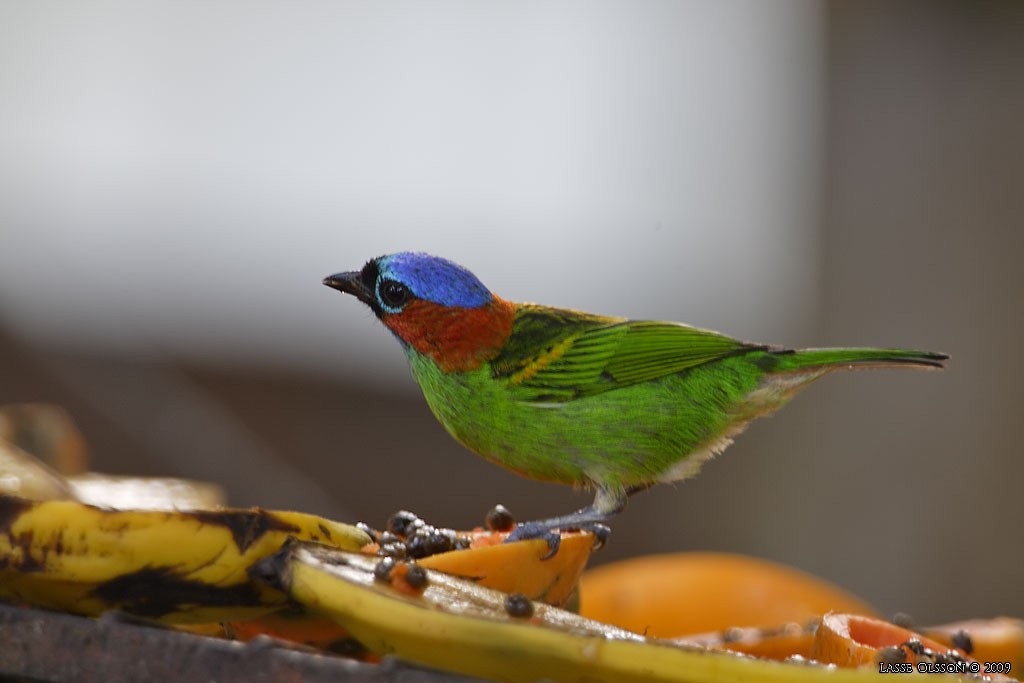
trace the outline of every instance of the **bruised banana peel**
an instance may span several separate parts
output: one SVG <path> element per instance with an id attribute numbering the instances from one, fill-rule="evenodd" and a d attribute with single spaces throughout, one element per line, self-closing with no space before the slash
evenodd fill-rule
<path id="1" fill-rule="evenodd" d="M 250 578 L 248 570 L 255 562 L 278 551 L 290 536 L 347 550 L 356 550 L 370 541 L 368 536 L 357 528 L 304 513 L 250 509 L 178 511 L 107 510 L 72 501 L 33 501 L 11 496 L 0 496 L 0 598 L 88 616 L 117 610 L 170 623 L 193 623 L 253 618 L 287 604 L 285 594 Z"/>
<path id="2" fill-rule="evenodd" d="M 654 640 L 539 603 L 533 603 L 532 617 L 524 618 L 509 617 L 504 608 L 507 595 L 443 573 L 426 569 L 428 581 L 420 596 L 405 595 L 374 579 L 375 559 L 361 555 L 335 551 L 313 544 L 296 542 L 258 564 L 254 571 L 308 608 L 338 621 L 369 649 L 380 655 L 393 654 L 414 662 L 452 672 L 505 681 L 688 681 L 692 683 L 742 681 L 757 683 L 826 681 L 842 683 L 876 679 L 878 673 L 869 669 L 839 669 L 798 662 L 769 661 Z"/>

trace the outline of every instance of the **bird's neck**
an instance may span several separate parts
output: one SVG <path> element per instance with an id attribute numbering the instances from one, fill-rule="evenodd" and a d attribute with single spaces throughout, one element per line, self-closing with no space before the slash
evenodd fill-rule
<path id="1" fill-rule="evenodd" d="M 443 306 L 426 301 L 415 301 L 398 314 L 386 316 L 382 320 L 387 327 L 406 344 L 418 353 L 430 357 L 444 372 L 464 372 L 474 370 L 496 356 L 510 335 L 516 305 L 495 297 L 487 305 L 475 308 Z"/>

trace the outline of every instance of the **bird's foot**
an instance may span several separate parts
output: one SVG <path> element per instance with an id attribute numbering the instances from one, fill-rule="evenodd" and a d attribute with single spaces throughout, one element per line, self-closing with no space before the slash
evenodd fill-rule
<path id="1" fill-rule="evenodd" d="M 561 529 L 586 531 L 595 535 L 594 550 L 602 548 L 606 543 L 611 531 L 607 525 L 595 522 L 578 524 L 562 527 L 549 525 L 542 521 L 519 523 L 504 542 L 508 543 L 525 540 L 539 539 L 547 541 L 549 551 L 540 559 L 545 560 L 554 556 L 559 550 L 561 538 Z"/>
<path id="2" fill-rule="evenodd" d="M 546 560 L 554 556 L 558 552 L 560 545 L 560 533 L 557 529 L 553 529 L 541 522 L 523 522 L 518 524 L 505 540 L 504 543 L 509 543 L 526 540 L 540 539 L 546 541 L 549 551 L 542 559 Z"/>

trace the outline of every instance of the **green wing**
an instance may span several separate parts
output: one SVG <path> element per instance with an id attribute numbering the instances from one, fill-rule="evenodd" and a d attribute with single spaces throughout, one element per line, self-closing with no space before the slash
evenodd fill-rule
<path id="1" fill-rule="evenodd" d="M 767 348 L 759 345 L 750 345 L 714 332 L 673 323 L 652 321 L 635 321 L 530 305 L 519 307 L 510 338 L 503 351 L 491 364 L 493 376 L 508 383 L 510 389 L 523 400 L 550 402 L 567 401 L 666 376 L 728 356 Z"/>

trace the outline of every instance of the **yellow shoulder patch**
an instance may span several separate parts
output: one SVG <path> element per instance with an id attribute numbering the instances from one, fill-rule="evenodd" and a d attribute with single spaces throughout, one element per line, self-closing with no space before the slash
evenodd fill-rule
<path id="1" fill-rule="evenodd" d="M 514 385 L 519 384 L 532 378 L 540 371 L 551 363 L 564 355 L 566 351 L 570 348 L 580 335 L 575 335 L 562 340 L 546 350 L 534 359 L 527 365 L 510 377 L 510 383 Z"/>

